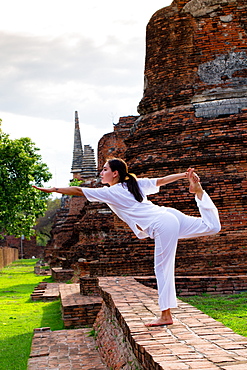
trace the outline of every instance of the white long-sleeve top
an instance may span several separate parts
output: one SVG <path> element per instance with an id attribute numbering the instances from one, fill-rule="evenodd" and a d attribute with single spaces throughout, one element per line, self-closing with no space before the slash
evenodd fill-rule
<path id="1" fill-rule="evenodd" d="M 157 185 L 157 178 L 140 178 L 142 179 L 137 179 L 140 190 L 143 196 L 143 201 L 139 202 L 134 198 L 133 194 L 129 192 L 126 184 L 118 183 L 109 187 L 106 186 L 101 188 L 82 188 L 83 193 L 88 200 L 92 202 L 102 202 L 107 204 L 113 212 L 117 214 L 119 218 L 128 224 L 128 225 L 140 240 L 149 236 L 145 231 L 153 222 L 158 216 L 159 218 L 161 208 L 166 209 L 154 204 L 147 199 L 147 195 L 154 194 L 160 191 Z"/>

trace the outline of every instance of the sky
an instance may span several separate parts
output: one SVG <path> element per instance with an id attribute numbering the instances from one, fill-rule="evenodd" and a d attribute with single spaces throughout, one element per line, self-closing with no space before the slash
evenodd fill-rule
<path id="1" fill-rule="evenodd" d="M 97 143 L 103 135 L 113 131 L 113 123 L 117 123 L 120 116 L 137 115 L 137 106 L 142 97 L 145 59 L 145 41 L 146 25 L 153 14 L 158 10 L 171 4 L 171 0 L 156 0 L 144 2 L 140 0 L 125 0 L 124 2 L 108 0 L 41 0 L 0 0 L 1 8 L 0 37 L 0 115 L 3 132 L 9 134 L 11 139 L 29 136 L 35 144 L 53 176 L 46 186 L 67 186 L 72 178 L 71 170 L 73 150 L 75 111 L 78 111 L 81 135 L 83 145 L 92 145 L 97 160 Z"/>

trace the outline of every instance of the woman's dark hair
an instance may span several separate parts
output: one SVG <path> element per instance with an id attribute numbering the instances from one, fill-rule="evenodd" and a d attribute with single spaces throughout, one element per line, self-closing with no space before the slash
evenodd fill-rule
<path id="1" fill-rule="evenodd" d="M 112 171 L 118 171 L 119 175 L 119 180 L 122 184 L 126 183 L 128 189 L 133 195 L 138 202 L 142 202 L 143 198 L 143 196 L 139 188 L 139 186 L 135 175 L 133 174 L 128 173 L 128 167 L 125 161 L 121 159 L 114 158 L 107 160 L 107 161 Z"/>

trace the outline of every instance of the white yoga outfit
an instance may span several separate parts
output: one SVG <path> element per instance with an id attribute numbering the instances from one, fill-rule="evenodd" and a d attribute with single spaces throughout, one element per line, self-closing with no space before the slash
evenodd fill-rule
<path id="1" fill-rule="evenodd" d="M 159 304 L 161 311 L 165 310 L 169 308 L 177 307 L 174 270 L 175 264 L 175 257 L 178 239 L 187 238 L 192 238 L 200 236 L 212 235 L 219 232 L 221 226 L 217 209 L 205 190 L 201 201 L 195 196 L 201 217 L 188 216 L 173 208 L 167 207 L 161 207 L 147 200 L 147 195 L 158 193 L 160 188 L 156 185 L 157 181 L 156 177 L 152 179 L 144 178 L 137 181 L 144 198 L 142 202 L 138 202 L 128 190 L 126 184 L 119 183 L 110 187 L 94 188 L 82 188 L 83 193 L 89 201 L 93 201 L 106 203 L 118 217 L 128 224 L 135 234 L 140 239 L 150 237 L 155 240 L 155 245 L 154 268 L 157 281 L 159 298 Z"/>

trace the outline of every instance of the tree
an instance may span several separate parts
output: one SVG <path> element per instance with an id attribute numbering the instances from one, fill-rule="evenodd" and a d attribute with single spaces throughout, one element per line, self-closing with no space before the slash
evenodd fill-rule
<path id="1" fill-rule="evenodd" d="M 23 235 L 27 238 L 34 234 L 33 227 L 38 217 L 43 214 L 46 208 L 46 200 L 49 195 L 38 192 L 31 185 L 43 186 L 42 182 L 47 182 L 52 176 L 46 164 L 42 163 L 41 156 L 37 153 L 39 149 L 35 147 L 35 145 L 29 137 L 11 140 L 8 135 L 2 132 L 1 127 L 1 119 L 0 122 L 0 233 L 3 235 L 13 235 L 17 237 Z"/>

